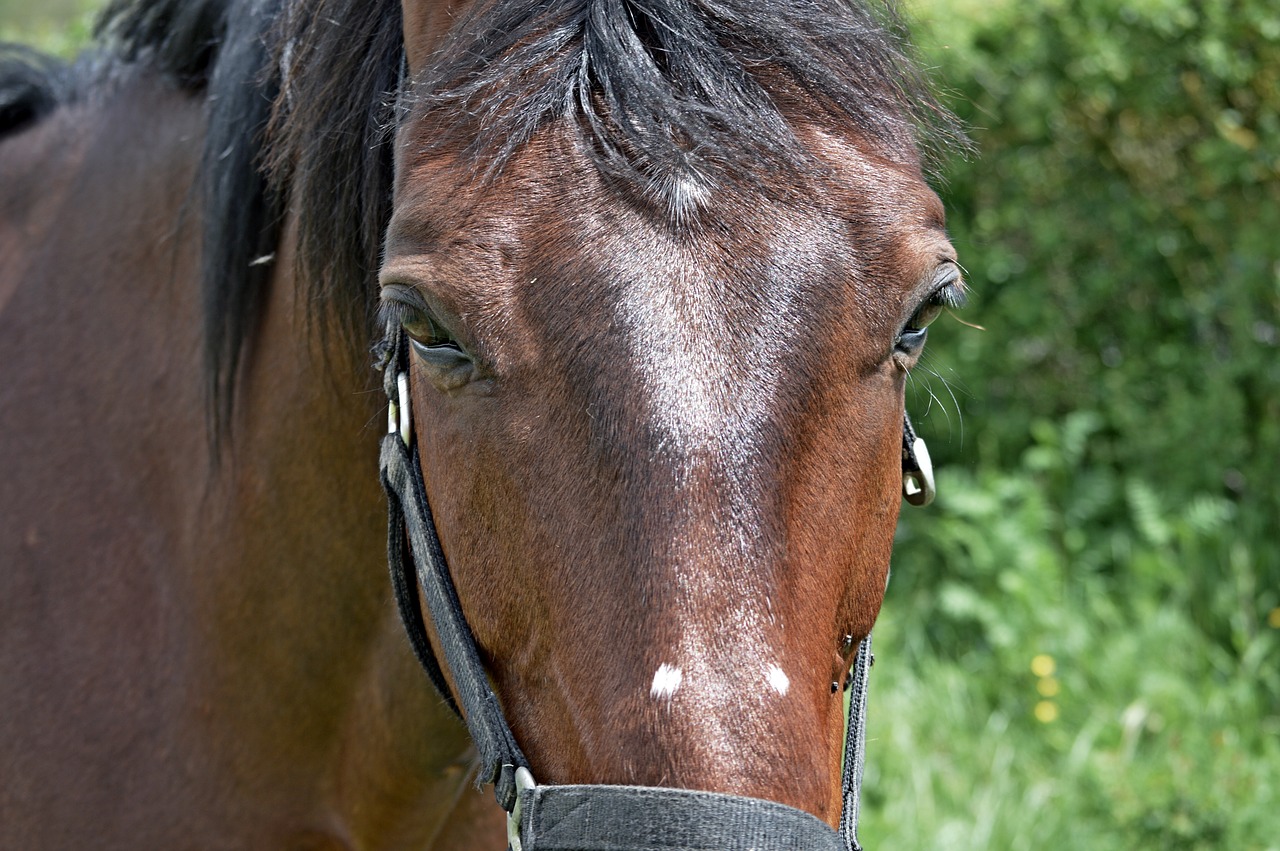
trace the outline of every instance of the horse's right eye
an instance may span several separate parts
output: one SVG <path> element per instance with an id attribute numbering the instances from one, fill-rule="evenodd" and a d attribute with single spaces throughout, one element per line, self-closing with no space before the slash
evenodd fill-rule
<path id="1" fill-rule="evenodd" d="M 945 308 L 960 308 L 965 304 L 966 298 L 964 286 L 957 270 L 952 274 L 946 276 L 941 284 L 917 309 L 903 327 L 895 341 L 895 351 L 909 357 L 915 357 L 921 352 L 927 339 L 927 330 L 929 325 L 940 316 Z"/>
<path id="2" fill-rule="evenodd" d="M 437 321 L 424 311 L 405 305 L 400 320 L 401 326 L 414 344 L 427 349 L 442 348 L 451 348 L 460 350 L 458 343 Z"/>
<path id="3" fill-rule="evenodd" d="M 408 337 L 411 349 L 418 358 L 440 369 L 451 370 L 471 363 L 472 359 L 456 339 L 425 311 L 406 305 L 400 323 Z"/>
<path id="4" fill-rule="evenodd" d="M 410 287 L 397 284 L 384 285 L 379 319 L 386 326 L 399 325 L 408 337 L 414 351 L 430 361 L 437 362 L 443 357 L 455 362 L 459 356 L 467 357 L 465 351 L 454 336 L 433 316 L 420 295 Z"/>

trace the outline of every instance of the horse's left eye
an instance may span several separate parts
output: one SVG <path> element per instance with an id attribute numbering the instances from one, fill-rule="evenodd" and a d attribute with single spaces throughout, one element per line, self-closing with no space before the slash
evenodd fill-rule
<path id="1" fill-rule="evenodd" d="M 941 313 L 945 304 L 939 293 L 930 298 L 913 316 L 904 330 L 909 331 L 924 331 Z"/>
<path id="2" fill-rule="evenodd" d="M 912 356 L 917 355 L 923 348 L 927 338 L 927 327 L 948 307 L 960 308 L 965 302 L 965 293 L 962 285 L 957 277 L 935 291 L 916 311 L 903 328 L 895 342 L 895 349 L 899 352 Z"/>

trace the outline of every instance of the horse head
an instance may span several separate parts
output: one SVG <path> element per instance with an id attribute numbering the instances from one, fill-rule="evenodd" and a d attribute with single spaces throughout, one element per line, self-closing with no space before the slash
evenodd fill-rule
<path id="1" fill-rule="evenodd" d="M 69 67 L 9 48 L 0 55 L 0 427 L 0 681 L 0 847 L 498 848 L 503 819 L 480 795 L 461 795 L 478 760 L 506 808 L 524 807 L 512 848 L 614 848 L 642 833 L 622 816 L 557 846 L 524 826 L 583 783 L 599 802 L 697 800 L 779 815 L 781 841 L 684 830 L 712 810 L 652 809 L 646 817 L 668 831 L 642 848 L 853 848 L 827 825 L 850 813 L 842 685 L 863 682 L 905 478 L 915 460 L 903 391 L 933 318 L 964 291 L 921 151 L 948 121 L 906 58 L 894 23 L 850 0 L 112 0 L 93 51 Z M 396 432 L 382 438 L 383 481 L 391 493 L 390 560 L 406 637 L 389 597 L 370 425 L 380 403 L 363 360 L 376 303 L 391 346 L 379 346 Z M 513 762 L 494 761 L 475 720 L 496 707 Z M 418 673 L 409 645 L 468 717 L 465 729 Z M 430 616 L 404 574 L 406 529 Z M 73 348 L 49 347 L 50 329 L 66 329 Z"/>
<path id="2" fill-rule="evenodd" d="M 964 294 L 939 200 L 926 183 L 905 88 L 887 73 L 897 60 L 893 40 L 843 3 L 744 3 L 658 3 L 485 4 L 463 11 L 444 40 L 418 10 L 405 9 L 407 69 L 396 132 L 394 201 L 379 281 L 383 318 L 406 336 L 414 429 L 427 495 L 460 602 L 510 724 L 540 781 L 680 787 L 771 799 L 833 821 L 839 817 L 844 685 L 854 653 L 881 607 L 902 488 L 904 387 L 933 317 Z"/>

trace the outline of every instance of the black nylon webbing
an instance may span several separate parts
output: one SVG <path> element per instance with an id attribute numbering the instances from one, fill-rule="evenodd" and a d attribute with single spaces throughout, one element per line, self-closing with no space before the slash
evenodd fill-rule
<path id="1" fill-rule="evenodd" d="M 539 786 L 522 793 L 523 814 L 521 828 L 522 851 L 759 851 L 843 851 L 841 838 L 829 825 L 809 813 L 773 801 L 680 789 L 597 785 Z"/>
<path id="2" fill-rule="evenodd" d="M 871 649 L 871 635 L 869 634 L 861 641 L 851 673 L 850 700 L 845 742 L 844 761 L 842 776 L 842 796 L 843 804 L 840 827 L 845 851 L 863 851 L 857 839 L 857 826 L 859 817 L 860 797 L 865 758 L 866 719 L 869 673 L 874 660 Z"/>
<path id="3" fill-rule="evenodd" d="M 414 653 L 437 692 L 458 717 L 462 715 L 438 660 L 431 646 L 421 612 L 418 582 L 412 564 L 412 558 L 406 558 L 407 544 L 404 514 L 399 497 L 384 474 L 381 478 L 388 502 L 388 560 L 393 589 L 398 611 Z"/>
<path id="4" fill-rule="evenodd" d="M 389 434 L 383 437 L 381 456 L 382 475 L 386 486 L 400 504 L 411 553 L 426 603 L 456 690 L 456 699 L 475 745 L 481 764 L 480 780 L 494 784 L 498 803 L 509 812 L 515 803 L 514 768 L 527 766 L 527 762 L 506 722 L 499 702 L 490 685 L 474 639 L 466 622 L 451 578 L 448 573 L 429 511 L 416 450 L 412 456 L 398 434 Z"/>

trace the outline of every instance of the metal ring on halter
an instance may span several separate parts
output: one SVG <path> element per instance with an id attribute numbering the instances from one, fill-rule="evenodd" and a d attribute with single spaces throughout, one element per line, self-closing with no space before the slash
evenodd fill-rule
<path id="1" fill-rule="evenodd" d="M 909 504 L 921 507 L 929 505 L 936 495 L 936 487 L 931 459 L 925 441 L 917 436 L 912 440 L 909 453 L 913 468 L 903 470 L 903 494 Z"/>
<path id="2" fill-rule="evenodd" d="M 535 788 L 537 785 L 530 771 L 524 767 L 517 767 L 514 776 L 517 793 L 516 802 L 507 817 L 507 830 L 508 842 L 510 851 L 522 851 L 522 843 L 520 835 L 520 824 L 523 812 L 522 800 L 519 796 L 520 792 Z"/>
<path id="3" fill-rule="evenodd" d="M 401 438 L 405 445 L 409 446 L 412 422 L 411 403 L 407 373 L 401 373 L 397 374 L 397 383 L 399 399 L 398 427 Z M 394 425 L 388 430 L 393 433 L 396 429 Z M 393 410 L 398 406 L 392 405 Z"/>

